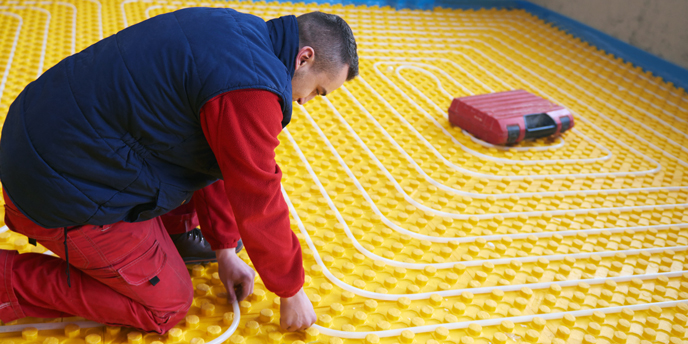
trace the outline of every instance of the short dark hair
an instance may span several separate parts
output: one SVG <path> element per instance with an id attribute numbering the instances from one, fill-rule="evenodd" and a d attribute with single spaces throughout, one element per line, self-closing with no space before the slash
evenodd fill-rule
<path id="1" fill-rule="evenodd" d="M 301 15 L 297 17 L 299 32 L 299 48 L 306 46 L 312 47 L 317 54 L 314 67 L 319 71 L 326 70 L 332 71 L 343 64 L 348 65 L 347 81 L 355 78 L 358 74 L 358 64 L 357 45 L 352 31 L 348 24 L 340 17 L 336 15 L 319 12 L 312 12 Z"/>

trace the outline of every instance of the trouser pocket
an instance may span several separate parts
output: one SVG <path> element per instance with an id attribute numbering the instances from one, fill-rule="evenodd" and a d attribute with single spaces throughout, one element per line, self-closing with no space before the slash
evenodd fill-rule
<path id="1" fill-rule="evenodd" d="M 161 281 L 158 275 L 163 269 L 167 260 L 166 254 L 159 246 L 157 239 L 150 248 L 139 257 L 117 270 L 120 275 L 129 285 L 136 286 L 140 286 L 147 282 L 152 286 L 154 286 Z"/>
<path id="2" fill-rule="evenodd" d="M 193 294 L 193 287 L 185 267 L 180 272 L 171 262 L 161 243 L 155 240 L 150 247 L 144 250 L 142 254 L 120 267 L 116 271 L 127 286 L 130 291 L 128 296 L 147 307 L 158 317 L 161 324 L 167 321 L 171 315 L 181 311 L 186 312 L 192 300 Z"/>

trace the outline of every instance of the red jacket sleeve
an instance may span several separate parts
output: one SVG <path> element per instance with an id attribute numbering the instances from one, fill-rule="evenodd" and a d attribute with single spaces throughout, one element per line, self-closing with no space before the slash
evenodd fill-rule
<path id="1" fill-rule="evenodd" d="M 212 99 L 203 106 L 200 116 L 204 134 L 217 160 L 223 176 L 226 195 L 235 217 L 237 227 L 247 252 L 256 270 L 261 277 L 267 289 L 282 297 L 291 297 L 301 289 L 304 279 L 304 272 L 300 245 L 296 236 L 290 228 L 288 208 L 281 192 L 281 171 L 275 160 L 275 149 L 279 143 L 277 137 L 281 130 L 282 113 L 278 96 L 268 91 L 258 90 L 238 90 L 222 94 Z"/>
<path id="2" fill-rule="evenodd" d="M 240 237 L 231 204 L 227 197 L 224 181 L 219 179 L 218 181 L 202 189 L 196 191 L 193 196 L 192 202 L 197 214 L 199 223 L 204 237 L 208 242 L 213 250 L 235 248 Z"/>

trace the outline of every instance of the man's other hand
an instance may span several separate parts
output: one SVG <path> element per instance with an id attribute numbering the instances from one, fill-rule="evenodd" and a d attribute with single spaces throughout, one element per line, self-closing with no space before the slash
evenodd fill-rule
<path id="1" fill-rule="evenodd" d="M 216 253 L 218 264 L 218 273 L 220 279 L 227 289 L 228 297 L 228 302 L 232 303 L 236 300 L 241 301 L 245 299 L 248 295 L 252 294 L 254 285 L 255 271 L 250 267 L 240 258 L 237 255 L 234 248 L 217 250 Z"/>
<path id="2" fill-rule="evenodd" d="M 302 289 L 293 296 L 288 298 L 281 298 L 280 303 L 280 322 L 282 328 L 288 331 L 292 331 L 305 330 L 315 323 L 317 319 L 314 309 L 311 303 L 303 289 Z"/>

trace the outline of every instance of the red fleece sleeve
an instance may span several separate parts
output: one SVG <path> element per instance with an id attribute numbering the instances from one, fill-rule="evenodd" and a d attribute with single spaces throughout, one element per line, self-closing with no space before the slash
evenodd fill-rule
<path id="1" fill-rule="evenodd" d="M 290 228 L 289 211 L 281 192 L 281 171 L 275 160 L 275 149 L 279 143 L 277 137 L 281 130 L 282 113 L 278 96 L 268 91 L 249 89 L 228 92 L 215 97 L 204 105 L 200 114 L 202 128 L 208 142 L 216 157 L 223 176 L 226 195 L 235 217 L 237 227 L 247 252 L 256 270 L 261 277 L 267 289 L 282 297 L 290 297 L 297 293 L 303 285 L 304 275 L 301 248 L 296 236 Z"/>
<path id="2" fill-rule="evenodd" d="M 204 237 L 208 242 L 213 250 L 231 248 L 235 248 L 240 237 L 231 204 L 228 199 L 225 189 L 225 185 L 223 180 L 219 180 L 214 183 L 202 189 L 196 191 L 193 196 L 193 202 L 202 232 Z"/>

